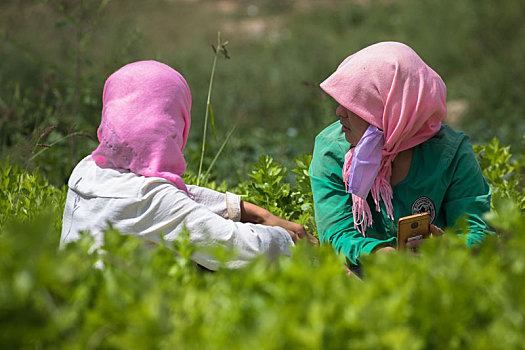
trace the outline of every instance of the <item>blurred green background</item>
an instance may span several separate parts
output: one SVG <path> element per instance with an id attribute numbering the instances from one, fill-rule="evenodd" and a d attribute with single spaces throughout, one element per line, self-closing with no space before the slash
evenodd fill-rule
<path id="1" fill-rule="evenodd" d="M 315 135 L 336 118 L 334 101 L 324 95 L 318 86 L 347 55 L 376 42 L 390 40 L 406 42 L 442 76 L 448 88 L 449 115 L 446 122 L 468 133 L 474 143 L 483 144 L 495 136 L 515 149 L 524 147 L 525 123 L 525 1 L 521 0 L 367 0 L 344 1 L 328 0 L 208 0 L 125 0 L 53 0 L 29 1 L 3 0 L 0 4 L 0 110 L 0 155 L 27 168 L 40 167 L 54 185 L 65 184 L 75 163 L 96 148 L 96 131 L 100 119 L 102 87 L 106 78 L 123 64 L 142 59 L 157 59 L 172 66 L 186 77 L 193 96 L 192 127 L 185 155 L 189 170 L 194 172 L 198 169 L 208 86 L 214 54 L 210 46 L 217 42 L 217 31 L 227 40 L 230 59 L 220 58 L 217 64 L 212 99 L 216 128 L 216 135 L 209 130 L 205 161 L 206 169 L 235 122 L 238 127 L 212 172 L 213 178 L 231 184 L 246 177 L 248 167 L 262 154 L 271 155 L 277 161 L 289 166 L 296 155 L 311 153 Z M 45 129 L 52 126 L 57 128 L 42 137 Z"/>

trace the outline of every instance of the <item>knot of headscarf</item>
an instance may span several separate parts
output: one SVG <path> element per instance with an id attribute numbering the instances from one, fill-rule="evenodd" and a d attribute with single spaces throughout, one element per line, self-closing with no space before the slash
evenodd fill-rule
<path id="1" fill-rule="evenodd" d="M 384 204 L 389 218 L 393 220 L 392 191 L 390 180 L 392 172 L 392 163 L 398 153 L 411 148 L 429 139 L 439 131 L 442 121 L 446 116 L 446 87 L 440 76 L 433 70 L 407 45 L 395 42 L 383 42 L 369 46 L 346 58 L 339 66 L 336 71 L 321 84 L 321 88 L 344 107 L 384 132 L 381 164 L 371 189 L 371 193 L 376 206 L 376 210 L 380 212 L 380 199 Z M 354 222 L 355 227 L 364 235 L 366 228 L 372 224 L 372 216 L 367 202 L 352 193 Z M 343 169 L 343 177 L 346 184 L 350 175 L 354 147 L 346 154 Z"/>
<path id="2" fill-rule="evenodd" d="M 114 72 L 107 80 L 104 87 L 102 119 L 97 133 L 100 144 L 91 155 L 98 166 L 108 168 L 124 169 L 145 177 L 159 177 L 169 180 L 178 188 L 187 192 L 187 188 L 181 176 L 186 171 L 186 164 L 182 152 L 185 146 L 191 122 L 191 96 L 189 88 L 184 78 L 177 71 L 162 63 L 154 61 L 139 61 L 127 65 Z"/>

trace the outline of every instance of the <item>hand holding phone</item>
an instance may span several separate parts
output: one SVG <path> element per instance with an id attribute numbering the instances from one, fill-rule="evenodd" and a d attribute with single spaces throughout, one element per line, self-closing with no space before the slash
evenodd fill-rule
<path id="1" fill-rule="evenodd" d="M 421 214 L 417 214 L 400 218 L 398 222 L 397 229 L 397 250 L 406 250 L 406 244 L 414 240 L 424 239 L 430 237 L 430 215 L 427 213 L 423 213 Z"/>

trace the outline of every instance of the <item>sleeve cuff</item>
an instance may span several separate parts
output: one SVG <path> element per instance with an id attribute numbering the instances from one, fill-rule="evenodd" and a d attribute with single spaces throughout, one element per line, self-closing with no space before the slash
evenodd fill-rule
<path id="1" fill-rule="evenodd" d="M 230 192 L 226 192 L 226 206 L 228 217 L 228 219 L 233 220 L 231 221 L 239 222 L 241 218 L 241 213 L 240 206 L 241 196 L 239 195 L 234 194 Z"/>

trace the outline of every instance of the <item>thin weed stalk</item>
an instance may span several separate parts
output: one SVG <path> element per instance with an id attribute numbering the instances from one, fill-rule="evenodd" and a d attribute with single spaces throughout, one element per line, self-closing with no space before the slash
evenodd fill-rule
<path id="1" fill-rule="evenodd" d="M 200 185 L 203 162 L 206 142 L 207 126 L 208 120 L 208 116 L 210 116 L 212 128 L 215 135 L 215 126 L 212 106 L 211 105 L 211 95 L 214 77 L 217 59 L 221 52 L 225 58 L 229 59 L 228 53 L 226 49 L 227 41 L 222 44 L 220 32 L 218 32 L 217 39 L 217 48 L 212 44 L 212 48 L 214 51 L 214 55 L 208 91 L 206 104 L 205 117 L 203 131 L 203 138 L 201 150 L 201 154 L 197 179 L 197 185 Z"/>
<path id="2" fill-rule="evenodd" d="M 30 163 L 41 154 L 64 140 L 77 136 L 85 136 L 91 138 L 90 136 L 83 131 L 81 131 L 70 133 L 60 138 L 49 144 L 40 143 L 44 138 L 57 128 L 57 126 L 51 126 L 47 127 L 41 134 L 38 130 L 38 136 L 35 143 L 31 153 L 31 157 L 27 160 L 23 172 L 20 176 L 17 193 L 14 206 L 13 207 L 13 213 L 16 213 L 18 208 L 22 187 L 23 180 L 23 176 L 26 176 Z"/>
<path id="3" fill-rule="evenodd" d="M 228 134 L 226 138 L 221 145 L 221 146 L 215 156 L 203 177 L 206 181 L 215 163 L 219 157 L 223 150 L 226 145 L 229 141 L 236 128 L 236 123 L 232 128 Z"/>
<path id="4" fill-rule="evenodd" d="M 47 128 L 41 133 L 39 129 L 37 132 L 38 136 L 34 145 L 31 153 L 32 157 L 26 161 L 23 173 L 19 177 L 17 193 L 15 201 L 13 208 L 13 214 L 17 211 L 21 193 L 23 181 L 23 177 L 27 175 L 27 171 L 29 167 L 29 164 L 35 157 L 36 150 L 40 147 L 44 151 L 52 146 L 45 144 L 41 143 L 42 138 L 43 139 L 54 130 L 58 127 L 55 126 L 51 126 Z M 41 152 L 37 152 L 38 154 Z"/>

